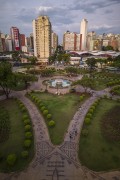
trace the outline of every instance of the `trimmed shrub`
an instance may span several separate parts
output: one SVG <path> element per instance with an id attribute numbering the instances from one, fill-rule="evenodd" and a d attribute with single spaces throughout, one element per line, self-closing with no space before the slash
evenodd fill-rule
<path id="1" fill-rule="evenodd" d="M 80 95 L 79 100 L 82 101 L 84 97 L 82 95 L 81 97 Z"/>
<path id="2" fill-rule="evenodd" d="M 55 122 L 53 120 L 49 121 L 49 125 L 48 123 L 49 127 L 54 127 L 55 126 Z"/>
<path id="3" fill-rule="evenodd" d="M 31 140 L 25 140 L 24 143 L 24 147 L 29 148 L 31 145 Z"/>
<path id="4" fill-rule="evenodd" d="M 27 111 L 25 107 L 22 107 L 21 110 L 22 112 L 26 112 Z"/>
<path id="5" fill-rule="evenodd" d="M 88 130 L 87 129 L 83 129 L 82 131 L 82 135 L 86 137 L 87 135 L 88 137 Z"/>
<path id="6" fill-rule="evenodd" d="M 25 136 L 27 139 L 31 139 L 32 137 L 32 133 L 31 132 L 27 132 L 26 131 Z"/>
<path id="7" fill-rule="evenodd" d="M 7 163 L 8 165 L 13 166 L 15 163 L 17 158 L 16 154 L 9 154 L 7 157 Z"/>
<path id="8" fill-rule="evenodd" d="M 23 158 L 27 158 L 29 154 L 28 151 L 23 151 L 22 150 L 21 155 Z"/>
<path id="9" fill-rule="evenodd" d="M 91 122 L 90 118 L 85 118 L 85 122 L 84 120 L 85 124 L 89 125 Z"/>
<path id="10" fill-rule="evenodd" d="M 98 104 L 96 101 L 93 106 L 96 107 Z"/>
<path id="11" fill-rule="evenodd" d="M 40 108 L 41 107 L 45 105 L 42 103 L 39 104 Z"/>
<path id="12" fill-rule="evenodd" d="M 27 131 L 31 130 L 31 126 L 30 125 L 26 125 L 25 127 L 25 131 Z"/>
<path id="13" fill-rule="evenodd" d="M 24 120 L 28 119 L 30 117 L 26 114 L 24 114 L 22 118 Z"/>
<path id="14" fill-rule="evenodd" d="M 43 113 L 43 115 L 47 115 L 48 114 L 48 110 L 44 110 Z"/>
<path id="15" fill-rule="evenodd" d="M 44 111 L 45 110 L 45 106 L 42 106 L 41 109 L 41 111 Z"/>
<path id="16" fill-rule="evenodd" d="M 19 105 L 19 106 L 21 110 L 24 106 L 25 105 L 20 102 Z"/>
<path id="17" fill-rule="evenodd" d="M 49 119 L 53 116 L 50 114 L 49 114 L 47 115 L 47 119 Z"/>
<path id="18" fill-rule="evenodd" d="M 87 113 L 86 117 L 89 118 L 93 117 L 92 116 L 92 114 L 91 113 Z"/>
<path id="19" fill-rule="evenodd" d="M 95 105 L 92 105 L 90 109 L 96 110 L 95 109 Z"/>
<path id="20" fill-rule="evenodd" d="M 24 120 L 24 125 L 30 124 L 30 120 L 29 119 L 25 119 L 27 120 Z"/>
<path id="21" fill-rule="evenodd" d="M 31 96 L 34 101 L 35 101 L 36 97 L 33 95 Z"/>
<path id="22" fill-rule="evenodd" d="M 94 111 L 91 107 L 88 112 L 89 113 L 93 114 Z"/>

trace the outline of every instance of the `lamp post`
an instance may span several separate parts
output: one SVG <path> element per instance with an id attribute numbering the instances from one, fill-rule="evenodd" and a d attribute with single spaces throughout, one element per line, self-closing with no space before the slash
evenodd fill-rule
<path id="1" fill-rule="evenodd" d="M 60 82 L 56 82 L 57 92 L 58 95 L 59 83 Z"/>
<path id="2" fill-rule="evenodd" d="M 47 88 L 49 83 L 46 81 L 45 83 L 46 87 L 45 91 L 47 92 L 49 90 Z"/>

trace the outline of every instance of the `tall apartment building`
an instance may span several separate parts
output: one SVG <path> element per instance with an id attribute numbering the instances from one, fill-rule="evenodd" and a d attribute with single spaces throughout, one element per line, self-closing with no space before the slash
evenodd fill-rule
<path id="1" fill-rule="evenodd" d="M 86 19 L 82 19 L 80 27 L 80 34 L 82 35 L 82 39 L 81 50 L 84 50 L 82 51 L 86 50 L 87 34 L 87 29 L 88 21 Z"/>
<path id="2" fill-rule="evenodd" d="M 110 47 L 111 45 L 115 51 L 116 50 L 118 49 L 118 39 L 117 36 L 116 38 L 114 34 L 113 36 L 111 36 L 109 43 Z"/>
<path id="3" fill-rule="evenodd" d="M 20 46 L 25 46 L 25 35 L 24 34 L 20 34 Z"/>
<path id="4" fill-rule="evenodd" d="M 11 27 L 10 32 L 11 30 L 11 35 L 12 43 L 13 51 L 17 51 L 20 50 L 20 40 L 19 29 L 16 27 Z"/>
<path id="5" fill-rule="evenodd" d="M 6 46 L 6 50 L 8 51 L 12 51 L 12 42 L 10 34 L 9 36 L 8 34 L 5 40 Z"/>
<path id="6" fill-rule="evenodd" d="M 6 51 L 6 47 L 5 38 L 5 34 L 1 33 L 1 37 L 2 45 L 3 52 Z"/>
<path id="7" fill-rule="evenodd" d="M 33 29 L 34 45 L 34 54 L 37 58 L 38 57 L 39 62 L 43 62 L 47 63 L 48 61 L 48 59 L 51 54 L 51 23 L 48 17 L 49 16 L 39 16 L 37 19 L 33 20 Z"/>
<path id="8" fill-rule="evenodd" d="M 1 35 L 1 31 L 0 33 L 0 52 L 3 52 L 2 40 Z"/>
<path id="9" fill-rule="evenodd" d="M 94 42 L 96 39 L 96 34 L 93 30 L 91 33 L 90 31 L 87 35 L 87 50 L 92 51 L 94 50 Z"/>
<path id="10" fill-rule="evenodd" d="M 30 48 L 33 49 L 34 49 L 34 42 L 33 37 L 33 33 L 31 33 L 30 36 Z"/>
<path id="11" fill-rule="evenodd" d="M 51 38 L 51 53 L 53 54 L 55 51 L 58 45 L 58 35 L 52 31 Z"/>
<path id="12" fill-rule="evenodd" d="M 69 51 L 80 51 L 81 47 L 81 35 L 73 32 L 68 31 L 64 33 L 63 38 L 63 44 L 64 50 Z"/>

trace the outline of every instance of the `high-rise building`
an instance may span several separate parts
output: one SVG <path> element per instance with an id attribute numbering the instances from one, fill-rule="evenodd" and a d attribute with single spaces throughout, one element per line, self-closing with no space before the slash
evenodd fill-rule
<path id="1" fill-rule="evenodd" d="M 63 44 L 64 50 L 69 51 L 80 51 L 81 45 L 81 35 L 73 32 L 68 31 L 64 33 L 63 38 Z"/>
<path id="2" fill-rule="evenodd" d="M 90 31 L 87 35 L 87 50 L 89 51 L 93 51 L 94 49 L 94 41 L 96 38 L 96 34 L 93 30 L 91 33 Z"/>
<path id="3" fill-rule="evenodd" d="M 15 51 L 19 51 L 20 49 L 20 43 L 19 30 L 17 27 L 11 27 L 10 31 L 11 31 L 12 44 L 14 52 Z"/>
<path id="4" fill-rule="evenodd" d="M 58 45 L 58 35 L 56 33 L 52 32 L 51 37 L 51 49 L 52 47 L 51 53 L 54 53 Z"/>
<path id="5" fill-rule="evenodd" d="M 33 33 L 31 33 L 30 36 L 30 48 L 33 49 L 34 49 L 34 42 L 33 37 Z"/>
<path id="6" fill-rule="evenodd" d="M 2 32 L 1 34 L 2 46 L 3 52 L 6 51 L 6 45 L 5 40 L 5 36 Z"/>
<path id="7" fill-rule="evenodd" d="M 86 19 L 82 19 L 80 27 L 80 34 L 82 35 L 82 39 L 81 50 L 84 50 L 82 51 L 86 50 L 86 46 L 87 36 L 87 29 L 88 21 Z"/>
<path id="8" fill-rule="evenodd" d="M 7 35 L 6 40 L 5 38 L 6 47 L 7 52 L 8 51 L 12 51 L 12 41 L 10 35 Z"/>
<path id="9" fill-rule="evenodd" d="M 24 34 L 20 34 L 20 46 L 25 46 L 25 35 Z"/>
<path id="10" fill-rule="evenodd" d="M 3 47 L 2 43 L 1 32 L 0 33 L 0 52 L 3 52 Z"/>
<path id="11" fill-rule="evenodd" d="M 51 23 L 48 17 L 49 16 L 39 16 L 37 19 L 33 20 L 33 29 L 34 45 L 34 54 L 37 58 L 38 57 L 39 62 L 46 62 L 47 64 L 48 60 L 48 59 L 51 54 Z"/>

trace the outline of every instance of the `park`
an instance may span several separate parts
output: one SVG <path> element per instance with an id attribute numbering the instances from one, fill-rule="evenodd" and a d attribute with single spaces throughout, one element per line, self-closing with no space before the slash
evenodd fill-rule
<path id="1" fill-rule="evenodd" d="M 92 58 L 87 61 L 89 69 L 66 65 L 61 68 L 49 65 L 46 67 L 38 70 L 34 64 L 31 67 L 21 68 L 22 72 L 13 71 L 10 63 L 6 62 L 1 62 L 0 65 L 0 144 L 0 179 L 10 178 L 17 179 L 45 179 L 47 180 L 56 178 L 62 180 L 62 179 L 77 180 L 81 177 L 81 179 L 104 179 L 116 177 L 116 179 L 120 177 L 120 154 L 119 152 L 120 146 L 120 73 L 118 72 L 108 71 L 108 69 L 102 69 L 100 72 L 94 69 L 95 65 Z"/>

